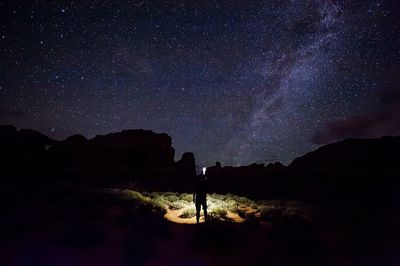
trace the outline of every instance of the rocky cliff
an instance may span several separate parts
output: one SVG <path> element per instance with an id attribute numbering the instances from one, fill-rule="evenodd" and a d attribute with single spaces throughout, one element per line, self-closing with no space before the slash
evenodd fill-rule
<path id="1" fill-rule="evenodd" d="M 18 130 L 12 126 L 0 126 L 0 157 L 2 161 L 2 171 L 4 176 L 14 176 L 18 178 L 27 177 L 67 180 L 105 181 L 116 182 L 127 180 L 146 184 L 146 179 L 158 179 L 163 178 L 171 181 L 176 178 L 184 179 L 193 176 L 195 172 L 194 154 L 185 153 L 181 161 L 174 162 L 175 151 L 170 137 L 164 133 L 159 134 L 148 130 L 125 130 L 121 132 L 104 135 L 99 135 L 91 139 L 87 139 L 80 135 L 71 136 L 61 141 L 55 141 L 44 135 L 33 130 L 22 129 Z"/>

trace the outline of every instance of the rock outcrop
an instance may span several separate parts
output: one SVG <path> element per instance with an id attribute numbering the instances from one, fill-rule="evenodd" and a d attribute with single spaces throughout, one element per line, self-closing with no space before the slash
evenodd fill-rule
<path id="1" fill-rule="evenodd" d="M 327 172 L 331 173 L 344 172 L 367 172 L 372 170 L 387 171 L 399 169 L 400 163 L 400 137 L 383 137 L 374 139 L 349 139 L 336 143 L 323 146 L 314 151 L 310 152 L 305 155 L 295 159 L 289 166 L 289 168 L 298 171 L 300 170 L 310 172 Z"/>
<path id="2" fill-rule="evenodd" d="M 149 179 L 157 180 L 164 177 L 173 184 L 175 179 L 190 178 L 195 172 L 195 162 L 193 153 L 184 153 L 181 160 L 175 164 L 174 159 L 175 153 L 170 136 L 164 133 L 159 134 L 148 130 L 125 130 L 121 132 L 97 136 L 91 139 L 87 139 L 81 135 L 71 136 L 62 141 L 56 141 L 36 131 L 24 129 L 18 130 L 12 126 L 0 126 L 0 157 L 3 163 L 2 171 L 4 175 L 31 178 L 45 178 L 53 180 L 74 180 L 96 182 L 122 182 L 135 180 L 139 183 L 146 183 Z"/>
<path id="3" fill-rule="evenodd" d="M 33 130 L 24 129 L 18 130 L 13 126 L 5 125 L 0 127 L 0 149 L 1 171 L 1 176 L 6 178 L 10 175 L 17 174 L 20 176 L 38 175 L 42 173 L 46 163 L 46 148 L 47 148 L 57 142 L 40 133 Z"/>
<path id="4" fill-rule="evenodd" d="M 18 130 L 12 125 L 0 126 L 0 172 L 1 180 L 67 181 L 91 183 L 97 186 L 125 186 L 130 185 L 136 189 L 168 191 L 192 191 L 196 167 L 194 154 L 189 152 L 183 153 L 180 161 L 174 162 L 175 151 L 170 137 L 165 133 L 158 134 L 148 130 L 126 130 L 88 139 L 80 135 L 71 136 L 62 141 L 56 141 L 36 131 L 24 129 Z M 327 145 L 296 159 L 287 168 L 278 162 L 267 164 L 254 164 L 238 167 L 226 166 L 222 167 L 220 163 L 208 168 L 209 192 L 232 193 L 258 198 L 278 198 L 282 197 L 314 201 L 325 199 L 345 200 L 351 197 L 367 198 L 382 197 L 394 197 L 395 189 L 400 186 L 400 137 L 383 137 L 378 139 L 350 139 L 333 144 Z"/>
<path id="5" fill-rule="evenodd" d="M 271 163 L 266 166 L 259 164 L 253 164 L 248 166 L 234 167 L 227 166 L 221 167 L 216 165 L 208 168 L 207 172 L 215 192 L 226 193 L 233 193 L 262 198 L 268 197 L 273 198 L 284 197 L 314 201 L 324 199 L 346 200 L 351 197 L 386 197 L 393 194 L 381 192 L 398 186 L 400 182 L 400 137 L 382 137 L 377 139 L 350 139 L 320 147 L 318 149 L 296 159 L 287 168 L 278 162 Z"/>
<path id="6" fill-rule="evenodd" d="M 49 150 L 55 171 L 62 169 L 60 174 L 82 178 L 99 179 L 108 179 L 123 178 L 157 176 L 173 167 L 175 151 L 171 145 L 171 138 L 165 134 L 158 134 L 148 130 L 125 130 L 121 132 L 97 136 L 92 139 L 86 140 L 83 136 L 77 135 L 68 138 L 53 146 Z"/>
<path id="7" fill-rule="evenodd" d="M 176 168 L 179 175 L 180 176 L 182 176 L 186 178 L 189 177 L 194 177 L 196 174 L 196 167 L 194 154 L 191 152 L 186 152 L 182 154 L 181 159 L 177 162 L 176 163 Z"/>

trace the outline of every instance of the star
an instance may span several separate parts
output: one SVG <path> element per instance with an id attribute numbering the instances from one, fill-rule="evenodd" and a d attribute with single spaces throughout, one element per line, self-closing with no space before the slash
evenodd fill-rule
<path id="1" fill-rule="evenodd" d="M 395 1 L 368 0 L 356 3 L 351 1 L 222 1 L 181 2 L 165 0 L 133 2 L 125 1 L 93 1 L 89 3 L 69 1 L 44 5 L 39 2 L 23 5 L 3 4 L 1 11 L 2 16 L 0 57 L 4 66 L 0 71 L 0 124 L 13 124 L 19 127 L 36 129 L 58 140 L 78 132 L 88 138 L 98 135 L 133 128 L 142 128 L 169 134 L 172 138 L 177 160 L 184 151 L 194 152 L 197 162 L 207 166 L 219 160 L 224 165 L 246 165 L 254 162 L 279 161 L 287 165 L 295 158 L 324 144 L 348 137 L 374 137 L 400 134 L 400 116 L 396 110 L 400 110 L 398 70 L 400 63 L 400 50 L 398 16 L 400 4 Z"/>

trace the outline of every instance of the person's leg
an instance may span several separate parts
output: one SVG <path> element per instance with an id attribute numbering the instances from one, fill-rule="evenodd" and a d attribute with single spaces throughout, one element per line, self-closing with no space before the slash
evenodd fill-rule
<path id="1" fill-rule="evenodd" d="M 204 216 L 205 221 L 207 221 L 208 216 L 207 215 L 207 203 L 205 199 L 202 203 L 203 208 Z"/>
<path id="2" fill-rule="evenodd" d="M 199 222 L 200 214 L 201 204 L 200 202 L 196 201 L 196 220 L 198 224 Z"/>

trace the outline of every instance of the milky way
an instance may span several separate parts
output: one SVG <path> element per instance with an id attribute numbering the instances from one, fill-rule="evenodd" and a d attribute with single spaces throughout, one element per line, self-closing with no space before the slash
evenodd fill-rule
<path id="1" fill-rule="evenodd" d="M 400 4 L 394 1 L 291 1 L 106 1 L 40 1 L 0 3 L 1 14 L 0 124 L 13 124 L 20 128 L 32 128 L 59 140 L 76 133 L 91 137 L 130 128 L 144 128 L 167 133 L 172 137 L 177 160 L 183 151 L 194 151 L 199 165 L 212 164 L 216 161 L 233 165 L 277 161 L 287 164 L 293 159 L 323 144 L 350 137 L 374 137 L 400 134 L 400 94 L 398 85 L 400 80 Z"/>

